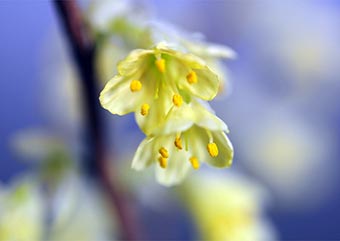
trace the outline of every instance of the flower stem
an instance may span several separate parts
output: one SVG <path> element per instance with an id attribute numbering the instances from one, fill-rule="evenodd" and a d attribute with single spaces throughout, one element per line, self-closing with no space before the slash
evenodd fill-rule
<path id="1" fill-rule="evenodd" d="M 95 70 L 95 43 L 90 37 L 83 20 L 81 12 L 76 2 L 72 0 L 62 1 L 54 0 L 54 5 L 63 27 L 72 52 L 73 58 L 78 70 L 83 93 L 85 116 L 85 123 L 88 137 L 86 140 L 86 160 L 87 170 L 92 176 L 97 177 L 105 190 L 111 202 L 115 207 L 114 211 L 120 220 L 121 239 L 128 240 L 135 240 L 137 237 L 137 229 L 135 216 L 126 199 L 126 195 L 117 189 L 117 182 L 112 181 L 112 174 L 109 167 L 110 165 L 105 151 L 103 129 L 102 121 L 99 114 L 101 110 L 98 98 L 99 93 L 97 76 Z"/>

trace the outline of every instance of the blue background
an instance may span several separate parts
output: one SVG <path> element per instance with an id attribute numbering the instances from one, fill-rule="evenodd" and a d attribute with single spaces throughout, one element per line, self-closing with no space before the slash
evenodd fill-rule
<path id="1" fill-rule="evenodd" d="M 12 152 L 10 139 L 13 133 L 28 127 L 37 126 L 41 127 L 47 124 L 41 103 L 42 81 L 50 81 L 41 78 L 43 49 L 51 29 L 57 28 L 57 19 L 52 4 L 48 1 L 0 1 L 0 74 L 1 78 L 0 85 L 0 108 L 1 112 L 0 133 L 0 180 L 6 183 L 13 177 L 31 166 L 18 161 L 17 156 Z M 235 48 L 240 56 L 248 54 L 247 45 L 240 41 L 237 25 L 233 24 L 240 17 L 246 17 L 241 10 L 248 1 L 188 1 L 184 4 L 179 1 L 149 1 L 153 7 L 156 15 L 173 23 L 178 23 L 189 30 L 200 31 L 206 34 L 209 40 L 227 44 Z M 332 197 L 325 203 L 320 208 L 301 213 L 296 211 L 278 210 L 274 207 L 270 208 L 269 214 L 282 240 L 311 240 L 340 239 L 340 190 L 338 186 Z M 197 17 L 201 15 L 209 16 L 205 24 L 201 22 L 195 22 L 195 18 L 184 16 L 185 11 Z M 240 60 L 229 65 L 230 69 L 239 68 Z M 334 131 L 335 135 L 340 135 L 340 128 L 335 124 Z M 334 115 L 331 122 L 338 123 L 340 115 Z M 337 3 L 326 2 L 339 10 Z M 219 20 L 222 18 L 229 20 L 229 25 Z M 217 33 L 215 29 L 226 29 L 223 33 Z M 228 11 L 222 10 L 222 6 L 228 6 Z M 340 31 L 339 27 L 333 31 Z M 338 102 L 333 104 L 338 106 Z"/>

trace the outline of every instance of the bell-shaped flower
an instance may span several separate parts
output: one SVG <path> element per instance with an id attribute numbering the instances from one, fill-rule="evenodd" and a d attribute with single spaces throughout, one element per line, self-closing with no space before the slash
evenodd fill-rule
<path id="1" fill-rule="evenodd" d="M 233 154 L 233 148 L 231 143 L 225 133 L 228 129 L 224 122 L 195 100 L 179 108 L 173 108 L 168 114 L 167 119 L 162 126 L 153 128 L 153 133 L 146 137 L 139 146 L 134 157 L 131 167 L 137 170 L 141 170 L 156 162 L 156 178 L 162 184 L 168 186 L 174 185 L 180 183 L 191 169 L 198 169 L 203 161 L 213 166 L 221 168 L 228 167 L 232 164 Z"/>
<path id="2" fill-rule="evenodd" d="M 181 106 L 183 102 L 190 101 L 190 97 L 193 96 L 205 100 L 210 100 L 214 98 L 218 91 L 220 82 L 216 74 L 210 70 L 202 59 L 193 55 L 188 53 L 184 53 L 168 48 L 165 44 L 161 43 L 151 50 L 139 49 L 133 51 L 122 61 L 118 65 L 118 74 L 107 83 L 100 95 L 100 101 L 103 107 L 114 114 L 123 115 L 133 112 L 147 120 L 149 115 L 156 114 L 161 119 L 165 117 L 173 106 Z"/>

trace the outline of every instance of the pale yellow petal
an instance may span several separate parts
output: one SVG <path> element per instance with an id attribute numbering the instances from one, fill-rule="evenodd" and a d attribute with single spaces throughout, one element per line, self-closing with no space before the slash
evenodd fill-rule
<path id="1" fill-rule="evenodd" d="M 130 84 L 132 79 L 117 75 L 108 82 L 100 94 L 100 102 L 103 108 L 107 109 L 109 111 L 113 114 L 124 115 L 130 112 L 134 112 L 138 109 L 140 104 L 146 96 L 145 91 L 142 90 L 137 92 L 132 92 L 130 88 Z"/>
<path id="2" fill-rule="evenodd" d="M 151 98 L 152 101 L 150 103 L 150 108 L 147 115 L 143 116 L 138 112 L 135 113 L 135 118 L 138 125 L 141 129 L 146 135 L 155 134 L 155 130 L 159 130 L 164 125 L 166 118 L 167 114 L 173 105 L 172 102 L 171 98 L 172 98 L 171 92 L 167 90 L 160 87 L 159 97 L 157 98 Z"/>
<path id="3" fill-rule="evenodd" d="M 194 120 L 195 124 L 201 127 L 208 129 L 212 131 L 224 131 L 229 132 L 227 125 L 219 118 L 215 115 L 213 111 L 210 107 L 208 103 L 205 103 L 193 101 L 192 105 L 193 113 L 195 114 L 195 118 Z M 202 103 L 203 104 L 205 105 L 203 107 Z"/>
<path id="4" fill-rule="evenodd" d="M 155 147 L 155 138 L 149 137 L 150 138 L 145 138 L 138 147 L 133 159 L 132 164 L 132 168 L 136 170 L 142 170 L 144 169 L 157 160 L 157 150 Z"/>
<path id="5" fill-rule="evenodd" d="M 159 166 L 161 165 L 156 165 L 155 170 L 156 168 L 156 178 L 159 183 L 165 186 L 173 186 L 178 184 L 182 182 L 192 168 L 189 161 L 190 153 L 183 150 L 177 150 L 173 144 L 173 140 L 175 139 L 175 135 L 168 138 L 170 142 L 169 149 L 169 156 L 168 161 L 166 169 Z"/>
<path id="6" fill-rule="evenodd" d="M 208 135 L 206 130 L 197 126 L 195 126 L 188 131 L 188 139 L 190 144 L 189 147 L 194 155 L 200 158 L 200 160 L 209 164 L 216 167 L 227 167 L 231 166 L 233 158 L 233 147 L 230 141 L 226 135 L 223 131 L 219 131 L 211 132 L 213 139 L 213 141 L 216 145 L 218 149 L 218 154 L 216 157 L 212 157 L 209 153 L 207 149 L 208 144 L 210 143 L 210 139 Z"/>
<path id="7" fill-rule="evenodd" d="M 125 59 L 119 62 L 117 66 L 118 72 L 120 75 L 129 76 L 135 74 L 139 71 L 145 69 L 146 67 L 145 65 L 149 64 L 148 58 L 152 58 L 151 54 L 153 53 L 153 50 L 137 49 L 131 52 Z"/>
<path id="8" fill-rule="evenodd" d="M 234 154 L 233 147 L 230 141 L 227 136 L 224 132 L 213 132 L 214 143 L 216 143 L 219 152 L 217 157 L 211 157 L 207 159 L 207 162 L 211 165 L 217 167 L 229 167 L 232 165 L 233 157 Z"/>
<path id="9" fill-rule="evenodd" d="M 189 71 L 183 76 L 183 80 L 179 83 L 180 88 L 204 100 L 212 100 L 217 94 L 219 89 L 220 83 L 220 81 L 217 75 L 210 69 L 206 66 L 200 66 L 200 68 L 193 68 Z M 189 72 L 193 70 L 196 74 L 197 78 L 197 82 L 195 83 L 189 83 L 186 78 L 187 74 L 191 73 Z"/>

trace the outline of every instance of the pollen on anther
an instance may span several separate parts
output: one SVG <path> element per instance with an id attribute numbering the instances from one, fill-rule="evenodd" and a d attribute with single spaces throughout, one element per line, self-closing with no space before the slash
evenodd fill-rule
<path id="1" fill-rule="evenodd" d="M 200 163 L 196 157 L 194 156 L 190 158 L 189 161 L 190 161 L 193 168 L 197 170 L 198 168 L 199 170 L 200 164 Z"/>
<path id="2" fill-rule="evenodd" d="M 165 158 L 162 156 L 161 155 L 158 159 L 158 161 L 160 165 L 162 168 L 166 168 L 167 166 L 167 158 Z"/>
<path id="3" fill-rule="evenodd" d="M 213 142 L 211 144 L 210 142 L 207 146 L 208 154 L 209 152 L 210 156 L 214 157 L 218 156 L 218 151 L 219 153 L 217 145 Z"/>
<path id="4" fill-rule="evenodd" d="M 181 138 L 180 137 L 176 137 L 175 142 L 174 140 L 174 145 L 179 149 L 181 150 L 183 147 L 182 148 Z"/>
<path id="5" fill-rule="evenodd" d="M 134 92 L 141 90 L 142 86 L 142 83 L 138 80 L 134 80 L 132 81 L 131 81 L 130 85 L 130 89 L 133 93 Z"/>
<path id="6" fill-rule="evenodd" d="M 182 105 L 183 101 L 182 96 L 178 94 L 174 94 L 173 97 L 173 99 L 172 100 L 174 105 L 178 107 L 180 107 Z"/>
<path id="7" fill-rule="evenodd" d="M 146 116 L 149 112 L 150 106 L 147 104 L 143 104 L 141 107 L 141 112 L 140 110 L 141 115 Z"/>
<path id="8" fill-rule="evenodd" d="M 162 157 L 167 158 L 169 157 L 169 154 L 167 149 L 163 147 L 162 146 L 159 150 L 159 154 L 160 153 Z"/>
<path id="9" fill-rule="evenodd" d="M 158 69 L 161 73 L 164 73 L 165 71 L 165 60 L 161 58 L 159 60 L 158 58 L 155 62 L 155 64 Z"/>
<path id="10" fill-rule="evenodd" d="M 187 74 L 186 78 L 188 82 L 188 83 L 192 84 L 197 83 L 197 76 L 196 72 L 192 71 L 190 71 L 188 75 Z"/>

